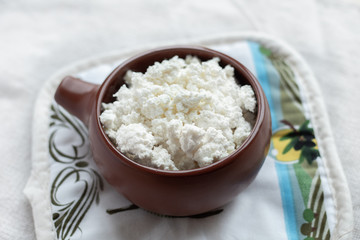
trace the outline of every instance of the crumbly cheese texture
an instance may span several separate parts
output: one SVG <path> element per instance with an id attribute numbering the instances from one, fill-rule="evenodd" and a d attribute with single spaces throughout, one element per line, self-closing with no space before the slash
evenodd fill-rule
<path id="1" fill-rule="evenodd" d="M 207 166 L 227 156 L 240 146 L 250 133 L 255 119 L 256 101 L 253 90 L 249 85 L 239 86 L 236 82 L 234 76 L 234 70 L 232 66 L 220 67 L 218 57 L 202 62 L 196 57 L 188 56 L 184 59 L 174 56 L 173 58 L 156 63 L 148 68 L 145 73 L 128 71 L 125 77 L 126 84 L 121 87 L 118 92 L 114 94 L 116 101 L 108 104 L 103 103 L 103 111 L 100 118 L 106 133 L 116 145 L 119 150 L 138 163 L 155 168 L 167 170 L 184 170 Z"/>

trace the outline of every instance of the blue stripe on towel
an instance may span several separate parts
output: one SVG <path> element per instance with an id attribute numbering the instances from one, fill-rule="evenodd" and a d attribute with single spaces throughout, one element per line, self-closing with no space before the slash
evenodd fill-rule
<path id="1" fill-rule="evenodd" d="M 289 174 L 288 165 L 275 162 L 275 165 L 278 177 L 284 214 L 286 230 L 289 239 L 294 240 L 300 239 L 299 238 L 296 219 L 293 193 Z M 259 50 L 260 45 L 254 42 L 249 42 L 249 44 L 253 57 L 257 77 L 267 97 L 268 102 L 270 107 L 272 120 L 272 129 L 275 130 L 278 128 L 278 121 L 282 119 L 277 119 L 277 113 L 276 109 L 280 109 L 274 106 L 275 98 L 281 96 L 276 96 L 272 95 L 270 83 L 267 72 L 266 65 L 264 57 Z"/>

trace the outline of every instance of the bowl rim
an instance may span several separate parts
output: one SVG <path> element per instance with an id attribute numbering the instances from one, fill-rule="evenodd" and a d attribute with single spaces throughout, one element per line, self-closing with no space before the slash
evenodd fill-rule
<path id="1" fill-rule="evenodd" d="M 200 175 L 218 170 L 232 163 L 242 151 L 248 148 L 253 139 L 256 137 L 265 118 L 266 98 L 265 94 L 259 82 L 253 74 L 242 64 L 233 58 L 223 53 L 203 46 L 187 45 L 176 45 L 174 46 L 169 46 L 161 47 L 142 52 L 129 58 L 116 67 L 108 76 L 101 85 L 96 94 L 95 107 L 96 127 L 102 139 L 106 144 L 109 149 L 117 158 L 121 162 L 130 167 L 135 168 L 141 171 L 153 174 L 172 177 L 182 177 Z M 191 53 L 191 51 L 198 51 L 210 53 L 214 55 L 214 57 L 219 57 L 221 61 L 224 60 L 228 63 L 249 82 L 254 92 L 257 102 L 257 114 L 255 123 L 249 135 L 241 145 L 237 149 L 227 156 L 207 166 L 186 170 L 164 170 L 146 166 L 134 161 L 117 149 L 105 132 L 100 121 L 101 106 L 105 93 L 113 79 L 122 68 L 131 62 L 140 60 L 150 55 L 175 50 L 189 51 L 189 55 L 196 55 Z"/>

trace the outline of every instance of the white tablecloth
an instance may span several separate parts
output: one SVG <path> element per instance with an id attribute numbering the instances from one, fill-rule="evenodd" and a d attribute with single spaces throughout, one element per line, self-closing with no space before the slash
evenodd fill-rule
<path id="1" fill-rule="evenodd" d="M 22 0 L 14 1 L 0 0 L 0 99 L 1 113 L 0 184 L 0 239 L 35 239 L 34 229 L 30 207 L 23 193 L 23 189 L 30 173 L 31 163 L 31 130 L 34 101 L 44 81 L 57 70 L 75 61 L 109 52 L 152 44 L 165 45 L 183 40 L 249 30 L 263 32 L 277 36 L 286 41 L 301 53 L 314 71 L 321 87 L 324 99 L 338 150 L 351 191 L 355 218 L 354 239 L 360 239 L 360 192 L 359 183 L 360 161 L 358 161 L 360 126 L 358 122 L 360 118 L 360 80 L 359 60 L 360 52 L 360 2 L 356 0 L 298 0 L 294 1 L 262 0 L 193 1 L 189 0 L 179 1 L 151 1 L 139 0 L 117 1 L 113 0 L 101 1 L 76 1 L 64 0 L 60 1 Z"/>

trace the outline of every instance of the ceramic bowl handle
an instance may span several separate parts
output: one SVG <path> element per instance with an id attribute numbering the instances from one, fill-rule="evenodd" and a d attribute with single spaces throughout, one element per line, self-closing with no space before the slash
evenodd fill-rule
<path id="1" fill-rule="evenodd" d="M 95 84 L 89 83 L 77 78 L 70 76 L 66 76 L 62 81 L 58 87 L 55 94 L 55 99 L 57 103 L 63 107 L 70 113 L 77 117 L 87 126 L 88 126 L 89 117 L 92 112 L 92 109 L 95 103 L 96 94 L 100 86 Z"/>

